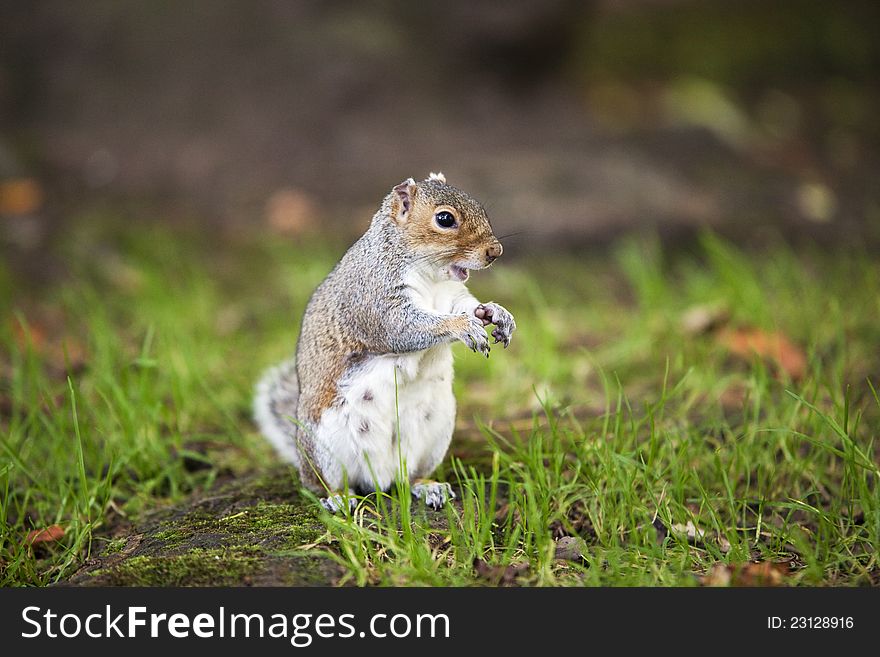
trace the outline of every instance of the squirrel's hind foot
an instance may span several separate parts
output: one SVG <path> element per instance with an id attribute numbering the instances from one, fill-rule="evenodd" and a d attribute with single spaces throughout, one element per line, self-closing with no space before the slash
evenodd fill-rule
<path id="1" fill-rule="evenodd" d="M 445 482 L 438 482 L 425 480 L 414 484 L 411 488 L 411 492 L 413 497 L 424 500 L 425 504 L 435 510 L 439 510 L 450 500 L 455 498 L 455 494 L 450 484 Z"/>
<path id="2" fill-rule="evenodd" d="M 320 499 L 320 503 L 324 509 L 334 514 L 341 512 L 345 509 L 347 499 L 349 511 L 354 510 L 358 502 L 355 496 L 351 493 L 346 494 L 342 493 L 337 493 Z"/>

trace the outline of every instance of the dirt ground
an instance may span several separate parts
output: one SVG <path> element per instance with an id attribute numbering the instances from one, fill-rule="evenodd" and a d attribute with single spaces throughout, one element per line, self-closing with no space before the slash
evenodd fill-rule
<path id="1" fill-rule="evenodd" d="M 281 468 L 267 474 L 242 478 L 222 483 L 175 506 L 154 511 L 134 526 L 121 522 L 107 528 L 94 541 L 94 555 L 64 584 L 75 586 L 279 586 L 335 585 L 342 570 L 328 558 L 309 552 L 309 545 L 319 541 L 325 530 L 313 508 L 300 497 L 289 470 Z"/>

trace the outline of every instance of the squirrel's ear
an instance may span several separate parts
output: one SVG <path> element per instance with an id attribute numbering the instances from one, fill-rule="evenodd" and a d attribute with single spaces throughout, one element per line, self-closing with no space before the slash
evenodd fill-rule
<path id="1" fill-rule="evenodd" d="M 412 207 L 412 200 L 415 190 L 415 182 L 413 178 L 409 178 L 393 188 L 394 197 L 392 204 L 392 218 L 398 223 L 402 224 L 408 220 L 410 211 Z"/>

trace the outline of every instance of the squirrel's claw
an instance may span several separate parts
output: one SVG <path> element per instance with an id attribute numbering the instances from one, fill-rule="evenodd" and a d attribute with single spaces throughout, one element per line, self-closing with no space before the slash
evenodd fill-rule
<path id="1" fill-rule="evenodd" d="M 494 344 L 503 343 L 504 348 L 507 349 L 510 343 L 510 336 L 504 336 L 498 329 L 494 329 L 492 333 L 494 340 Z"/>
<path id="2" fill-rule="evenodd" d="M 489 357 L 490 347 L 485 331 L 483 328 L 482 320 L 476 317 L 468 317 L 468 326 L 460 338 L 471 350 L 484 354 L 487 358 Z"/>

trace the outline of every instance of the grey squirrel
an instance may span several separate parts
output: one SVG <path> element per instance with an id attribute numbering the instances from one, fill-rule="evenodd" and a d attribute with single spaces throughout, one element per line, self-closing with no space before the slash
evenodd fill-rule
<path id="1" fill-rule="evenodd" d="M 314 292 L 305 311 L 295 357 L 267 371 L 258 384 L 253 413 L 262 432 L 283 458 L 298 467 L 302 484 L 322 497 L 321 504 L 332 512 L 341 510 L 346 500 L 353 505 L 351 494 L 389 489 L 400 471 L 410 480 L 412 494 L 436 510 L 455 496 L 449 483 L 426 480 L 445 456 L 454 429 L 456 406 L 452 388 L 453 370 L 451 344 L 458 340 L 489 358 L 490 347 L 484 327 L 493 324 L 492 336 L 507 348 L 516 325 L 511 313 L 495 302 L 481 303 L 465 287 L 471 269 L 485 269 L 502 254 L 502 245 L 494 234 L 483 206 L 462 191 L 448 184 L 442 173 L 432 175 L 418 183 L 411 178 L 391 188 L 368 228 Z"/>

